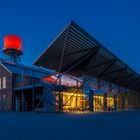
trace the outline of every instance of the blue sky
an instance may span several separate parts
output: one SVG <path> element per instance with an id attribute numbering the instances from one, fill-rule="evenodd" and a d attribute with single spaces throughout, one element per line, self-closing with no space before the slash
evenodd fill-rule
<path id="1" fill-rule="evenodd" d="M 140 73 L 140 7 L 140 0 L 0 0 L 0 48 L 2 51 L 3 45 L 3 36 L 9 34 L 15 34 L 21 36 L 23 43 L 23 50 L 22 63 L 29 65 L 32 65 L 33 63 L 46 48 L 71 20 L 73 20 L 86 30 L 105 46 L 136 71 L 136 72 Z M 0 57 L 4 59 L 4 56 L 0 51 Z"/>

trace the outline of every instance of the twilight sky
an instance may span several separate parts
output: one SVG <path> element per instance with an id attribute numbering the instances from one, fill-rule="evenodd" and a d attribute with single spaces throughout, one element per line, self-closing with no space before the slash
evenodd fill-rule
<path id="1" fill-rule="evenodd" d="M 4 35 L 10 34 L 14 34 L 18 35 L 22 38 L 23 42 L 23 50 L 22 63 L 27 65 L 31 65 L 55 38 L 64 28 L 71 20 L 73 20 L 87 31 L 100 42 L 131 67 L 137 72 L 140 73 L 140 0 L 0 0 L 0 48 L 2 51 L 3 45 L 3 39 Z M 3 54 L 0 51 L 0 58 L 5 58 Z"/>

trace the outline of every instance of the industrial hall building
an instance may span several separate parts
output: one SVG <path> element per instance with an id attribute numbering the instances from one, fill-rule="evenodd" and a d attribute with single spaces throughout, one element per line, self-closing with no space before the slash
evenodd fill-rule
<path id="1" fill-rule="evenodd" d="M 108 111 L 112 111 L 134 109 L 140 109 L 140 75 L 132 69 L 104 46 L 88 33 L 73 21 L 72 20 L 65 28 L 57 37 L 47 48 L 39 57 L 34 63 L 32 67 L 26 66 L 20 63 L 20 56 L 22 55 L 21 40 L 19 37 L 13 35 L 9 35 L 4 38 L 4 47 L 3 51 L 5 55 L 10 59 L 7 60 L 0 59 L 0 111 L 30 111 L 53 112 L 77 112 Z"/>

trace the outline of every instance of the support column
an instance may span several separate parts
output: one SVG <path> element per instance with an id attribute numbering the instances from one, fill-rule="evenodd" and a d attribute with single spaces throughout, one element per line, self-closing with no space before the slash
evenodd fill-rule
<path id="1" fill-rule="evenodd" d="M 134 93 L 134 109 L 136 109 L 136 95 Z"/>
<path id="2" fill-rule="evenodd" d="M 18 112 L 19 110 L 19 101 L 18 96 L 15 96 L 15 111 Z"/>
<path id="3" fill-rule="evenodd" d="M 140 109 L 140 95 L 138 98 L 138 109 Z"/>
<path id="4" fill-rule="evenodd" d="M 101 87 L 101 82 L 98 78 L 98 89 L 102 88 Z"/>
<path id="5" fill-rule="evenodd" d="M 33 69 L 32 82 L 33 87 L 32 90 L 32 110 L 34 113 L 35 103 L 35 88 L 34 75 L 34 66 Z"/>
<path id="6" fill-rule="evenodd" d="M 114 95 L 114 111 L 117 111 L 117 95 Z"/>
<path id="7" fill-rule="evenodd" d="M 59 112 L 63 112 L 63 93 L 59 93 Z"/>
<path id="8" fill-rule="evenodd" d="M 112 92 L 112 85 L 113 84 L 109 83 L 109 92 Z"/>
<path id="9" fill-rule="evenodd" d="M 121 95 L 122 99 L 122 110 L 126 109 L 125 108 L 125 95 Z"/>
<path id="10" fill-rule="evenodd" d="M 131 97 L 130 99 L 131 96 L 129 92 L 128 97 L 128 109 L 131 109 Z"/>
<path id="11" fill-rule="evenodd" d="M 138 109 L 140 109 L 140 96 L 139 94 L 138 101 Z"/>
<path id="12" fill-rule="evenodd" d="M 89 111 L 93 112 L 94 110 L 94 106 L 93 102 L 94 98 L 94 91 L 93 90 L 89 90 Z"/>
<path id="13" fill-rule="evenodd" d="M 104 92 L 103 99 L 103 110 L 106 111 L 107 111 L 107 94 L 108 93 Z"/>
<path id="14" fill-rule="evenodd" d="M 131 109 L 134 109 L 134 96 L 132 91 L 131 94 Z"/>
<path id="15" fill-rule="evenodd" d="M 24 112 L 24 91 L 22 89 L 22 112 Z"/>
<path id="16" fill-rule="evenodd" d="M 35 88 L 33 84 L 32 93 L 32 110 L 34 113 L 34 108 L 35 96 L 34 88 Z"/>

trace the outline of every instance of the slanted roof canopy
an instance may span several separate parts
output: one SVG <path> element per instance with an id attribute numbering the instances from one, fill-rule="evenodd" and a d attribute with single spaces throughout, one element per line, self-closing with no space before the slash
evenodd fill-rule
<path id="1" fill-rule="evenodd" d="M 40 66 L 61 72 L 63 73 L 67 73 L 76 76 L 80 76 L 84 74 L 82 73 L 86 73 L 90 76 L 92 76 L 121 86 L 126 87 L 133 90 L 140 91 L 140 78 L 139 74 L 138 74 L 127 65 L 123 62 L 111 52 L 95 39 L 80 27 L 74 22 L 72 21 L 56 39 L 52 43 L 38 59 L 34 64 Z"/>

